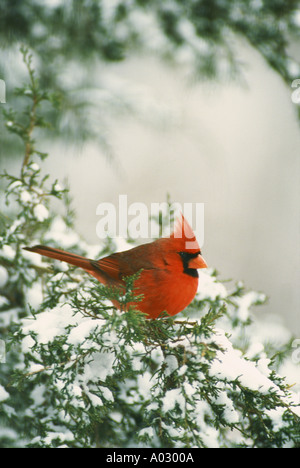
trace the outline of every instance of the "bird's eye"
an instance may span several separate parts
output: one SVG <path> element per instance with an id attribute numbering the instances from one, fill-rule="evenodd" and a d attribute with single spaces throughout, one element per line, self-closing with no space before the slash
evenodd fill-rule
<path id="1" fill-rule="evenodd" d="M 199 253 L 200 254 L 202 253 L 199 251 L 195 253 L 185 252 L 178 252 L 178 253 L 181 257 L 183 259 L 186 261 L 188 261 L 197 257 L 198 257 Z"/>

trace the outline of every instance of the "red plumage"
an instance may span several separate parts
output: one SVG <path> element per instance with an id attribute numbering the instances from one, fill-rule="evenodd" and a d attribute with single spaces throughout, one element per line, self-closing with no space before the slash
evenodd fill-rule
<path id="1" fill-rule="evenodd" d="M 130 304 L 146 314 L 148 318 L 155 319 L 164 311 L 173 316 L 180 312 L 194 299 L 198 286 L 198 276 L 197 269 L 208 267 L 201 254 L 200 248 L 193 232 L 185 218 L 181 215 L 176 224 L 175 229 L 169 238 L 161 238 L 151 243 L 138 246 L 127 251 L 116 253 L 99 260 L 93 260 L 62 250 L 40 245 L 24 249 L 52 258 L 60 260 L 81 268 L 93 276 L 103 284 L 123 288 L 125 284 L 124 278 L 141 271 L 139 278 L 134 282 L 134 290 L 137 295 L 143 295 L 141 302 Z M 114 302 L 119 309 L 121 304 Z"/>

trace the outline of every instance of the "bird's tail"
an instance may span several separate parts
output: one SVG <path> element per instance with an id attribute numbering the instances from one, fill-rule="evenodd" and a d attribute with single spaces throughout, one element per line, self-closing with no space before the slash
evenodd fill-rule
<path id="1" fill-rule="evenodd" d="M 89 272 L 93 269 L 91 264 L 91 260 L 82 256 L 61 250 L 41 245 L 37 245 L 33 247 L 25 247 L 24 250 L 40 254 L 41 255 L 63 261 L 77 267 L 79 267 Z"/>

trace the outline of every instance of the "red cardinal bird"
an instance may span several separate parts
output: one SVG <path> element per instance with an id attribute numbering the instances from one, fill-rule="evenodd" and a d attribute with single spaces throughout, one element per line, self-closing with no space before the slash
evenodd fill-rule
<path id="1" fill-rule="evenodd" d="M 139 278 L 134 282 L 134 290 L 138 295 L 143 294 L 142 302 L 130 303 L 145 314 L 147 318 L 156 319 L 163 311 L 172 316 L 177 314 L 185 308 L 193 299 L 196 293 L 198 285 L 198 268 L 207 268 L 207 264 L 201 255 L 200 247 L 190 226 L 182 214 L 176 224 L 175 229 L 169 238 L 161 238 L 151 243 L 138 246 L 127 251 L 116 253 L 99 260 L 93 260 L 71 253 L 62 250 L 40 245 L 24 249 L 45 256 L 63 261 L 83 269 L 105 285 L 114 286 L 124 289 L 124 278 L 141 271 Z M 120 308 L 120 304 L 115 302 L 116 307 Z"/>

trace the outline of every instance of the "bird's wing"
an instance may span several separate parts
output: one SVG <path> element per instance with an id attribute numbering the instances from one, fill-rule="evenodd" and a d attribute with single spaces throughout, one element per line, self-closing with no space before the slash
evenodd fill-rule
<path id="1" fill-rule="evenodd" d="M 120 282 L 121 278 L 120 271 L 120 267 L 118 259 L 113 256 L 111 256 L 95 261 L 93 261 L 92 264 L 94 268 L 103 272 L 111 279 Z"/>
<path id="2" fill-rule="evenodd" d="M 142 246 L 136 247 L 127 251 L 116 253 L 102 259 L 92 262 L 93 266 L 97 269 L 102 271 L 114 281 L 122 281 L 122 278 L 132 275 L 142 270 L 147 270 L 155 268 L 152 261 L 149 257 L 148 253 L 149 247 Z"/>

